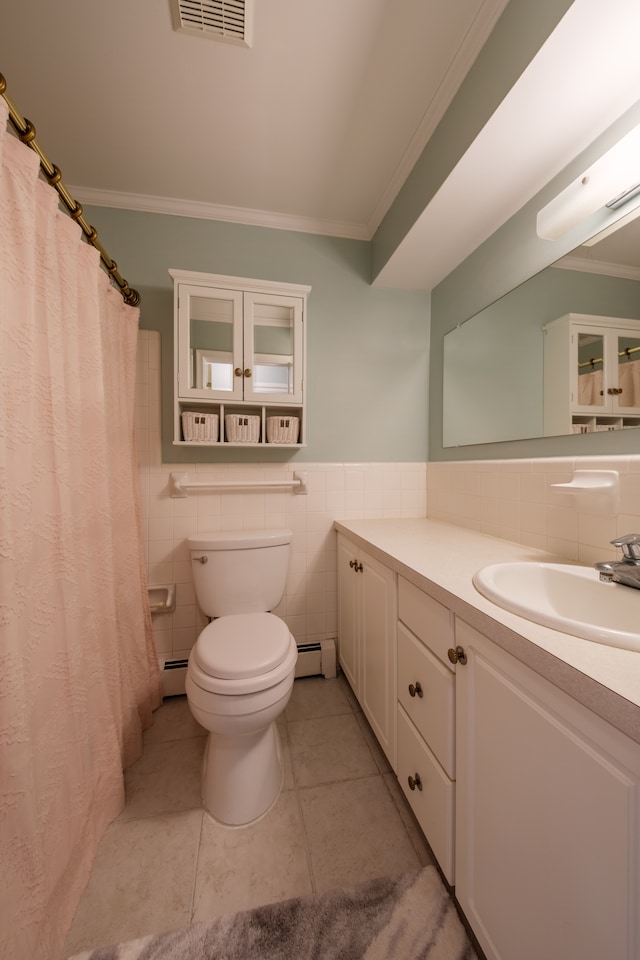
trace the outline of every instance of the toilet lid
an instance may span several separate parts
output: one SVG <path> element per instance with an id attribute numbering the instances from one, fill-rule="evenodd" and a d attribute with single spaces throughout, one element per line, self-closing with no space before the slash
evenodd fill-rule
<path id="1" fill-rule="evenodd" d="M 241 679 L 260 675 L 274 669 L 283 662 L 289 650 L 290 634 L 288 627 L 281 619 L 270 613 L 251 613 L 224 616 L 215 620 L 204 629 L 196 641 L 194 653 L 198 665 L 209 676 L 225 679 Z"/>

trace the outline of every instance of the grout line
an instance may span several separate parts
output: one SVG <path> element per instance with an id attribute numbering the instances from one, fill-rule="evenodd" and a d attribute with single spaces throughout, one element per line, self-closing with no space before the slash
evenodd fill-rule
<path id="1" fill-rule="evenodd" d="M 310 880 L 312 893 L 317 893 L 317 885 L 313 865 L 310 842 L 300 796 L 300 789 L 297 783 L 290 743 L 287 729 L 287 747 L 292 774 L 293 786 L 302 832 L 306 862 Z"/>

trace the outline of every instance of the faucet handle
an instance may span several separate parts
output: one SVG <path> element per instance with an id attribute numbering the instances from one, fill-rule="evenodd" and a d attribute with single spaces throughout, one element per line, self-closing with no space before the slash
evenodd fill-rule
<path id="1" fill-rule="evenodd" d="M 640 562 L 640 534 L 626 534 L 609 542 L 616 547 L 621 547 L 624 558 L 635 562 Z"/>

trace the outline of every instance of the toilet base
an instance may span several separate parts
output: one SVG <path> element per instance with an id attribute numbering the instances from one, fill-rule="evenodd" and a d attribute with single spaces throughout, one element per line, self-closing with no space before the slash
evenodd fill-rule
<path id="1" fill-rule="evenodd" d="M 213 732 L 209 733 L 203 764 L 202 789 L 202 800 L 204 808 L 216 820 L 228 826 L 248 825 L 258 819 L 268 811 L 279 795 L 283 781 L 283 767 L 279 735 L 275 720 L 266 727 L 255 733 L 231 737 Z"/>

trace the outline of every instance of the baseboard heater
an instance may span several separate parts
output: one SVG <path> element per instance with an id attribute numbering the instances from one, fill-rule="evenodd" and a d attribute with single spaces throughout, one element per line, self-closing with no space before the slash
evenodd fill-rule
<path id="1" fill-rule="evenodd" d="M 332 678 L 336 676 L 336 648 L 334 639 L 330 638 L 316 642 L 298 644 L 298 657 L 295 674 L 295 678 L 310 676 L 322 675 L 326 678 Z M 165 660 L 160 663 L 162 682 L 162 691 L 164 697 L 181 695 L 185 693 L 185 680 L 188 663 L 188 659 Z"/>

